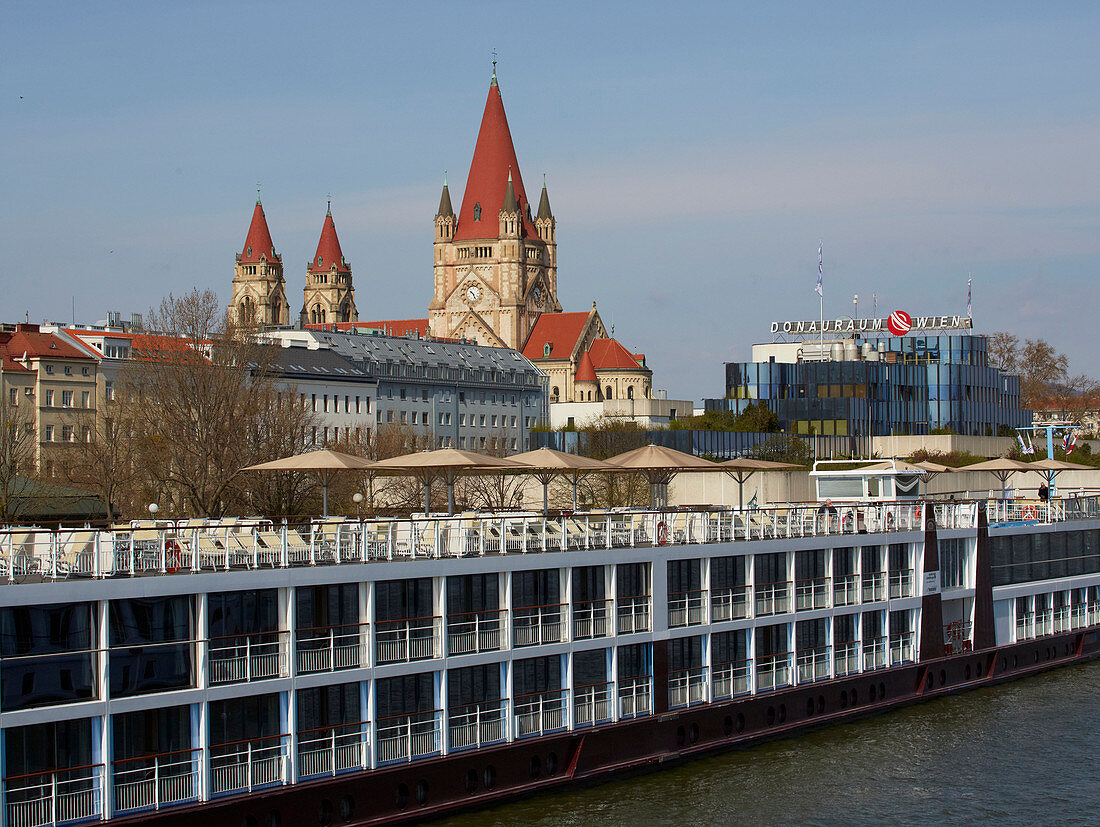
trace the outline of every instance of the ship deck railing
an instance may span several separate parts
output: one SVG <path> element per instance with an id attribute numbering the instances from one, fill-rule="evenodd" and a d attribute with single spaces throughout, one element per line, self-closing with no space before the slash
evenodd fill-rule
<path id="1" fill-rule="evenodd" d="M 905 569 L 903 570 L 894 570 L 889 572 L 889 599 L 896 599 L 913 597 L 913 569 Z"/>
<path id="2" fill-rule="evenodd" d="M 376 661 L 377 665 L 432 659 L 440 656 L 441 616 L 424 616 L 414 618 L 375 620 L 375 633 Z"/>
<path id="3" fill-rule="evenodd" d="M 765 692 L 788 686 L 792 684 L 791 652 L 784 652 L 757 657 L 755 667 L 756 692 Z"/>
<path id="4" fill-rule="evenodd" d="M 582 640 L 606 637 L 609 633 L 609 618 L 612 612 L 612 601 L 608 598 L 574 602 L 572 609 L 573 635 L 573 640 Z"/>
<path id="5" fill-rule="evenodd" d="M 973 625 L 971 621 L 956 620 L 943 626 L 943 632 L 945 647 L 945 655 L 951 655 L 972 650 L 973 645 L 971 637 Z"/>
<path id="6" fill-rule="evenodd" d="M 498 608 L 473 611 L 462 611 L 449 614 L 447 618 L 447 651 L 450 656 L 500 650 L 502 646 L 502 633 L 506 619 L 506 611 Z"/>
<path id="7" fill-rule="evenodd" d="M 346 624 L 296 629 L 295 636 L 296 673 L 300 675 L 336 671 L 355 668 L 365 665 L 364 653 L 369 636 L 369 623 L 350 623 Z"/>
<path id="8" fill-rule="evenodd" d="M 117 760 L 112 763 L 112 774 L 114 797 L 114 811 L 119 814 L 145 810 L 158 810 L 163 807 L 199 799 L 201 795 L 202 750 L 198 748 Z"/>
<path id="9" fill-rule="evenodd" d="M 668 700 L 670 708 L 686 707 L 707 702 L 708 678 L 708 666 L 695 666 L 689 668 L 670 672 L 668 678 Z"/>
<path id="10" fill-rule="evenodd" d="M 795 601 L 796 611 L 812 610 L 829 607 L 830 591 L 830 577 L 816 577 L 795 581 Z"/>
<path id="11" fill-rule="evenodd" d="M 811 650 L 801 651 L 796 654 L 798 684 L 814 682 L 830 678 L 833 664 L 832 653 L 832 646 L 823 646 Z"/>
<path id="12" fill-rule="evenodd" d="M 834 675 L 838 677 L 856 674 L 861 670 L 860 657 L 860 644 L 856 641 L 848 641 L 836 645 L 834 651 Z"/>
<path id="13" fill-rule="evenodd" d="M 877 572 L 865 572 L 861 574 L 862 602 L 865 603 L 880 602 L 886 600 L 887 590 L 887 573 L 882 571 Z"/>
<path id="14" fill-rule="evenodd" d="M 563 618 L 568 609 L 567 603 L 531 606 L 517 606 L 512 608 L 512 621 L 513 647 L 523 647 L 562 642 L 564 638 L 564 627 Z"/>
<path id="15" fill-rule="evenodd" d="M 749 618 L 751 602 L 751 588 L 747 585 L 743 584 L 735 586 L 711 589 L 711 596 L 710 609 L 712 622 L 719 622 Z"/>
<path id="16" fill-rule="evenodd" d="M 652 675 L 619 678 L 618 685 L 619 715 L 621 719 L 651 714 L 652 708 Z"/>
<path id="17" fill-rule="evenodd" d="M 457 750 L 478 747 L 504 741 L 506 737 L 507 699 L 498 699 L 464 706 L 450 713 L 448 721 L 448 745 L 450 750 Z"/>
<path id="18" fill-rule="evenodd" d="M 573 726 L 578 727 L 592 725 L 612 720 L 614 712 L 614 684 L 609 682 L 578 686 L 573 689 Z"/>
<path id="19" fill-rule="evenodd" d="M 759 617 L 785 614 L 790 611 L 790 596 L 793 584 L 789 581 L 780 581 L 773 583 L 757 583 L 754 588 L 755 598 L 755 616 Z"/>
<path id="20" fill-rule="evenodd" d="M 406 761 L 437 754 L 441 751 L 441 709 L 426 711 L 380 718 L 376 726 L 377 763 L 382 764 Z"/>
<path id="21" fill-rule="evenodd" d="M 219 684 L 247 682 L 287 676 L 287 655 L 288 633 L 283 630 L 212 637 L 208 642 L 209 679 L 212 685 Z"/>
<path id="22" fill-rule="evenodd" d="M 751 693 L 752 687 L 752 665 L 750 660 L 742 660 L 734 662 L 718 663 L 711 667 L 711 695 L 713 700 L 723 700 Z"/>
<path id="23" fill-rule="evenodd" d="M 8 827 L 38 827 L 100 818 L 104 811 L 102 794 L 104 767 L 101 763 L 62 770 L 9 777 L 4 779 L 4 800 Z"/>
<path id="24" fill-rule="evenodd" d="M 913 662 L 915 659 L 914 633 L 910 631 L 906 631 L 898 634 L 891 634 L 889 639 L 890 657 L 890 665 L 894 665 Z"/>
<path id="25" fill-rule="evenodd" d="M 637 595 L 635 596 L 620 596 L 617 600 L 617 634 L 630 634 L 650 631 L 651 625 L 651 595 Z"/>
<path id="26" fill-rule="evenodd" d="M 864 639 L 862 647 L 863 661 L 863 671 L 871 671 L 888 667 L 888 638 L 884 635 Z"/>
<path id="27" fill-rule="evenodd" d="M 860 598 L 860 575 L 853 573 L 839 574 L 833 576 L 833 605 L 838 607 L 856 605 Z"/>
<path id="28" fill-rule="evenodd" d="M 87 577 L 140 576 L 366 563 L 382 561 L 638 547 L 667 542 L 674 545 L 852 534 L 876 524 L 896 530 L 916 530 L 921 527 L 922 503 L 878 503 L 843 507 L 841 511 L 859 516 L 854 520 L 832 519 L 814 502 L 747 510 L 686 510 L 576 513 L 553 518 L 527 513 L 416 517 L 408 519 L 320 520 L 304 525 L 273 525 L 270 520 L 228 518 L 221 521 L 158 521 L 101 529 L 0 528 L 0 577 L 10 582 Z M 975 503 L 940 504 L 946 527 L 975 527 Z"/>
<path id="29" fill-rule="evenodd" d="M 356 722 L 341 725 L 324 727 L 299 732 L 297 742 L 297 772 L 299 778 L 330 776 L 346 771 L 370 768 L 369 747 L 369 722 Z"/>
<path id="30" fill-rule="evenodd" d="M 706 615 L 707 600 L 708 593 L 706 589 L 698 589 L 680 592 L 669 592 L 668 597 L 668 627 L 673 628 L 685 627 L 704 624 L 707 620 Z"/>
<path id="31" fill-rule="evenodd" d="M 288 783 L 287 771 L 289 764 L 287 733 L 214 745 L 210 749 L 211 779 L 211 795 L 217 795 L 248 792 L 261 788 Z"/>
<path id="32" fill-rule="evenodd" d="M 546 691 L 517 696 L 514 703 L 515 738 L 544 734 L 564 729 L 568 723 L 566 719 L 568 690 L 564 689 L 554 689 Z"/>

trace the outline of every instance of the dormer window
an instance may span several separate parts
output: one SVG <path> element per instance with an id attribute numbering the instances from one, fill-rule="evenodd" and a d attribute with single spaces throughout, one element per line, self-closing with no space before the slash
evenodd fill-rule
<path id="1" fill-rule="evenodd" d="M 482 209 L 480 202 L 476 202 L 474 206 L 474 221 L 481 221 Z"/>
<path id="2" fill-rule="evenodd" d="M 318 267 L 321 267 L 323 262 L 323 257 L 319 254 L 317 257 L 316 263 Z"/>
<path id="3" fill-rule="evenodd" d="M 246 249 L 246 256 L 251 257 L 252 253 L 252 249 L 249 245 Z"/>
<path id="4" fill-rule="evenodd" d="M 553 346 L 552 342 L 547 341 L 544 345 L 543 354 L 544 352 L 544 358 L 549 358 L 552 352 Z"/>

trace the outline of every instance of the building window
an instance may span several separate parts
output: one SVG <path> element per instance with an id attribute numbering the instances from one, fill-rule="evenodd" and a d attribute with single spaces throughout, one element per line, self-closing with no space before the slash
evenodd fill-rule
<path id="1" fill-rule="evenodd" d="M 71 366 L 66 365 L 63 370 L 65 375 L 71 375 L 72 371 L 71 370 Z"/>
<path id="2" fill-rule="evenodd" d="M 43 431 L 43 442 L 53 442 L 53 425 L 45 425 Z"/>
<path id="3" fill-rule="evenodd" d="M 480 202 L 476 202 L 474 208 L 474 221 L 481 221 L 482 209 Z"/>
<path id="4" fill-rule="evenodd" d="M 627 387 L 627 398 L 632 400 L 634 397 L 634 389 L 632 385 Z"/>
<path id="5" fill-rule="evenodd" d="M 72 407 L 73 391 L 62 391 L 62 395 L 61 400 L 62 407 Z"/>
<path id="6" fill-rule="evenodd" d="M 62 441 L 67 442 L 73 442 L 74 432 L 73 426 L 67 425 L 62 426 Z"/>
<path id="7" fill-rule="evenodd" d="M 328 395 L 324 393 L 322 403 L 323 408 L 323 412 L 328 412 Z M 335 401 L 335 396 L 334 399 Z"/>
<path id="8" fill-rule="evenodd" d="M 393 412 L 394 411 L 390 410 L 386 412 L 386 419 L 387 423 L 391 423 L 394 421 L 393 418 Z"/>
<path id="9" fill-rule="evenodd" d="M 89 374 L 89 368 L 85 367 L 83 368 L 82 369 L 82 375 L 84 376 L 88 376 Z"/>
<path id="10" fill-rule="evenodd" d="M 401 411 L 403 412 L 400 412 L 400 424 L 407 424 L 407 415 L 405 411 Z"/>
<path id="11" fill-rule="evenodd" d="M 112 401 L 114 398 L 114 386 L 112 381 L 105 381 L 105 399 L 108 401 Z"/>
<path id="12" fill-rule="evenodd" d="M 49 364 L 48 364 L 46 365 L 45 366 L 45 372 L 48 374 L 53 374 L 53 365 Z"/>
<path id="13" fill-rule="evenodd" d="M 311 394 L 311 408 L 313 412 L 317 412 L 316 394 Z"/>
<path id="14" fill-rule="evenodd" d="M 82 392 L 81 399 L 81 408 L 88 408 L 90 400 L 90 392 L 84 391 L 86 392 Z"/>
<path id="15" fill-rule="evenodd" d="M 613 394 L 612 387 L 607 385 L 605 393 L 605 399 L 613 399 Z"/>
<path id="16" fill-rule="evenodd" d="M 17 388 L 11 388 L 9 392 L 10 405 L 14 406 L 17 405 Z"/>
<path id="17" fill-rule="evenodd" d="M 83 429 L 83 442 L 89 443 L 92 441 L 91 436 L 91 428 L 86 425 Z"/>

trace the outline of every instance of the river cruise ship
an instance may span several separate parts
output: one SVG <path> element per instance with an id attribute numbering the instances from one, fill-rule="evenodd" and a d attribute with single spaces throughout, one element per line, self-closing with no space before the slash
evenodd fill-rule
<path id="1" fill-rule="evenodd" d="M 0 530 L 0 817 L 6 827 L 85 823 L 297 827 L 410 821 L 737 746 L 1079 661 L 1100 653 L 1100 510 L 1094 495 L 1049 502 L 900 500 L 817 502 L 755 509 L 691 508 L 543 515 L 522 513 L 361 520 L 331 519 L 290 526 L 260 519 L 148 523 L 107 530 Z"/>

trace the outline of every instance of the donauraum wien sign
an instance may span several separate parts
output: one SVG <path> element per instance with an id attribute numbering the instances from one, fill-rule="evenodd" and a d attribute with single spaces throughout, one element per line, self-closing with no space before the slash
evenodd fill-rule
<path id="1" fill-rule="evenodd" d="M 789 334 L 817 334 L 821 333 L 848 334 L 859 333 L 889 335 L 888 318 L 856 319 L 847 316 L 835 319 L 786 321 L 772 321 L 771 332 Z M 932 316 L 911 316 L 911 333 L 927 331 L 972 330 L 972 318 L 965 316 L 934 315 Z"/>

